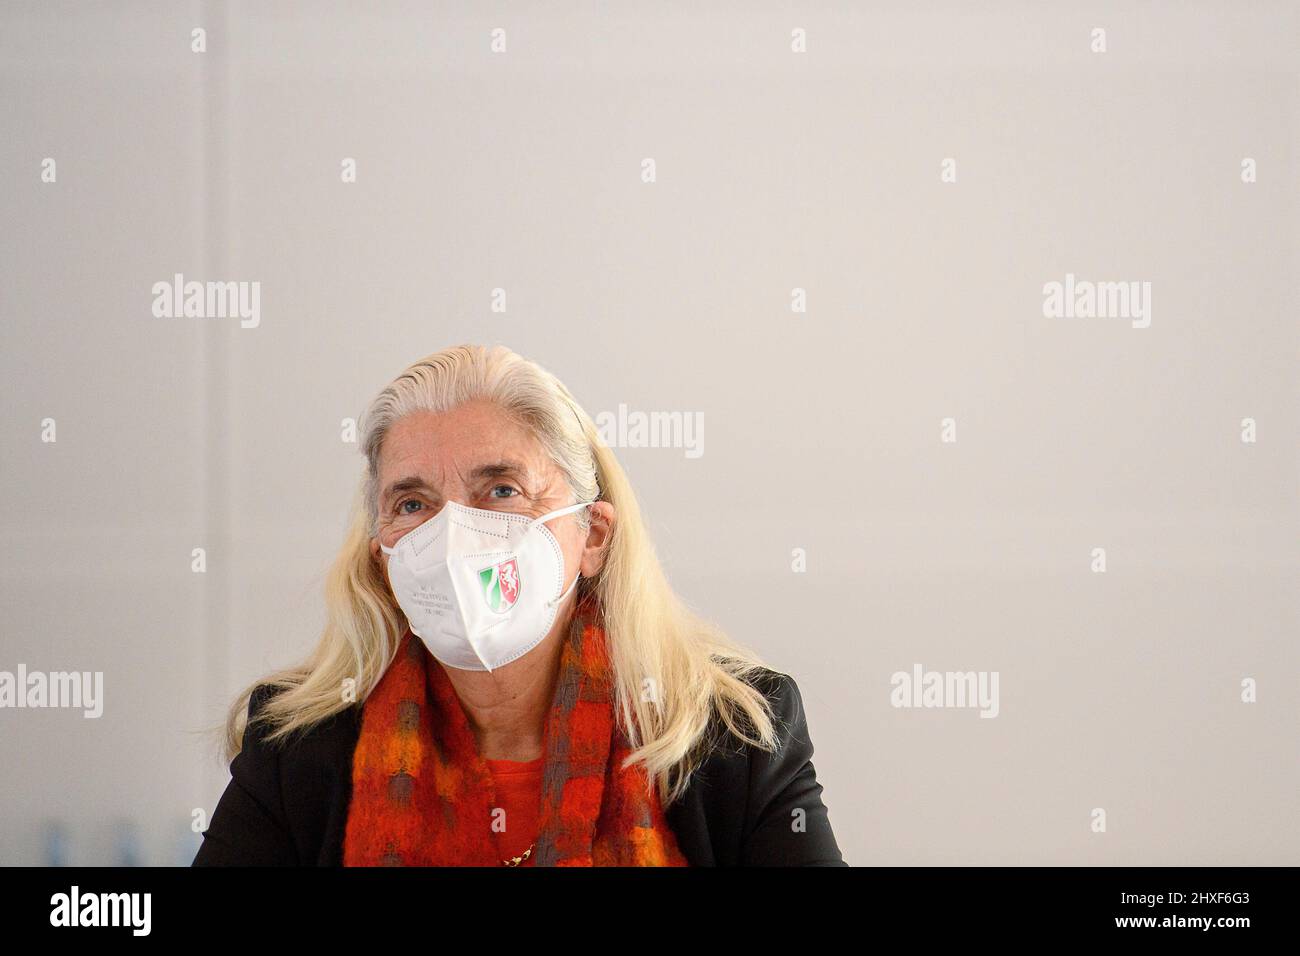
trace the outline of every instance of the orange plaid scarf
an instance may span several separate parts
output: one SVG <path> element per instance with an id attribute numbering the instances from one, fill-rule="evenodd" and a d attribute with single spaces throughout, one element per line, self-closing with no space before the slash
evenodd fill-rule
<path id="1" fill-rule="evenodd" d="M 344 866 L 501 866 L 503 858 L 494 828 L 495 787 L 459 699 L 442 666 L 408 628 L 393 661 L 364 705 L 361 730 L 353 756 L 353 791 L 344 833 Z M 534 866 L 687 866 L 641 764 L 621 768 L 631 749 L 615 725 L 606 636 L 594 608 L 581 606 L 562 653 L 559 678 L 544 732 L 544 763 L 539 831 L 531 859 Z"/>

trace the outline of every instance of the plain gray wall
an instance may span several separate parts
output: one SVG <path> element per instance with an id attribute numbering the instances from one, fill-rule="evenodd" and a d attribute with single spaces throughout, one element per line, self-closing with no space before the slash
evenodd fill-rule
<path id="1" fill-rule="evenodd" d="M 106 713 L 0 709 L 0 863 L 43 863 L 56 819 L 71 863 L 113 863 L 132 839 L 144 863 L 189 862 L 194 808 L 211 813 L 228 771 L 192 732 L 219 719 L 240 686 L 309 652 L 322 620 L 320 590 L 362 462 L 339 428 L 409 361 L 459 341 L 502 342 L 559 374 L 589 411 L 676 411 L 704 418 L 702 456 L 677 448 L 617 448 L 640 494 L 670 578 L 690 602 L 800 683 L 835 832 L 851 864 L 1298 864 L 1297 403 L 1297 11 L 1291 3 L 1091 4 L 1085 13 L 1036 4 L 767 4 L 476 4 L 156 3 L 106 5 L 7 3 L 0 9 L 0 414 L 1 669 L 103 671 Z M 261 325 L 245 330 L 235 318 L 154 318 L 151 287 L 179 271 L 189 279 L 261 282 Z M 1000 714 L 890 706 L 891 675 L 913 667 L 999 672 Z M 1043 317 L 1043 285 L 1065 278 L 1151 282 L 1151 323 Z M 342 158 L 357 159 L 358 182 L 341 183 Z M 192 28 L 207 29 L 207 53 L 191 52 Z M 1240 701 L 1242 679 L 1258 681 L 1258 702 Z M 190 571 L 194 547 L 207 549 L 207 573 Z M 1241 419 L 1257 420 L 1258 441 L 1241 442 Z M 57 443 L 41 442 L 42 419 L 57 420 Z M 957 420 L 957 442 L 939 441 L 945 417 Z M 57 183 L 40 181 L 44 158 L 57 160 Z M 807 312 L 791 311 L 793 288 L 807 289 Z M 1106 573 L 1090 570 L 1094 547 L 1106 548 Z M 1106 809 L 1107 832 L 1091 831 L 1092 809 Z M 494 288 L 506 289 L 508 312 L 491 311 Z"/>

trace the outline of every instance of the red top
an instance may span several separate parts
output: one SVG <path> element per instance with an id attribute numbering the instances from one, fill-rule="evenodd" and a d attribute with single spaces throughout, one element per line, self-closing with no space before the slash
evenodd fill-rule
<path id="1" fill-rule="evenodd" d="M 542 776 L 545 756 L 529 761 L 485 760 L 493 777 L 496 793 L 495 805 L 505 811 L 505 831 L 494 834 L 504 859 L 522 855 L 537 838 L 539 827 Z M 532 866 L 533 858 L 531 854 L 520 866 Z"/>

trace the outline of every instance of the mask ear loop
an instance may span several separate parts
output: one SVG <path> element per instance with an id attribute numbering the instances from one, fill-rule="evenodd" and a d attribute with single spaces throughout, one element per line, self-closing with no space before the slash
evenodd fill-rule
<path id="1" fill-rule="evenodd" d="M 549 512 L 531 520 L 529 523 L 529 530 L 539 523 L 574 512 L 591 505 L 595 503 L 595 500 L 590 502 L 579 502 L 573 505 L 562 508 Z"/>
<path id="2" fill-rule="evenodd" d="M 566 399 L 565 403 L 570 409 L 578 425 L 579 431 L 585 440 L 587 438 L 586 429 L 578 410 L 575 402 Z M 582 573 L 578 572 L 575 576 L 574 582 L 561 597 L 552 602 L 547 602 L 549 606 L 555 606 L 562 602 L 577 585 Z M 589 507 L 601 499 L 601 490 L 597 484 L 596 496 L 592 501 L 575 505 L 572 510 L 577 510 L 581 507 Z"/>
<path id="3" fill-rule="evenodd" d="M 555 607 L 562 603 L 576 587 L 578 581 L 582 576 L 580 571 L 575 576 L 573 583 L 569 587 L 560 597 L 546 602 L 548 607 Z"/>
<path id="4" fill-rule="evenodd" d="M 533 520 L 529 526 L 529 530 L 545 519 L 557 517 L 589 507 L 596 502 L 582 502 L 551 512 Z M 565 600 L 576 587 L 582 573 L 578 572 L 570 586 L 566 589 L 562 595 L 555 599 L 548 600 L 546 604 L 548 608 L 557 606 Z"/>
<path id="5" fill-rule="evenodd" d="M 558 516 L 573 511 L 577 511 L 584 507 L 588 507 L 600 500 L 600 490 L 598 486 L 596 497 L 591 502 L 583 502 L 542 517 L 546 518 Z M 574 581 L 559 598 L 547 602 L 548 607 L 556 606 L 564 601 L 572 591 L 576 588 L 578 581 L 581 577 L 581 571 L 575 574 Z M 577 423 L 581 434 L 586 438 L 586 429 L 574 403 L 566 399 L 565 404 L 569 407 Z M 535 521 L 529 525 L 529 531 L 536 522 Z"/>

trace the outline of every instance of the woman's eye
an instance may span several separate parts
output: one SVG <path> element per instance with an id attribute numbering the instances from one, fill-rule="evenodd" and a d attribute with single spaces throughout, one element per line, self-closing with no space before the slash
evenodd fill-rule
<path id="1" fill-rule="evenodd" d="M 501 484 L 496 486 L 491 490 L 494 492 L 503 489 L 513 492 L 518 492 L 513 486 Z M 514 495 L 504 496 L 505 497 L 509 497 Z"/>
<path id="2" fill-rule="evenodd" d="M 398 512 L 402 514 L 411 514 L 416 513 L 416 510 L 409 510 L 405 507 L 408 505 L 413 504 L 418 506 L 422 504 L 418 499 L 405 499 L 398 503 L 397 508 Z"/>

